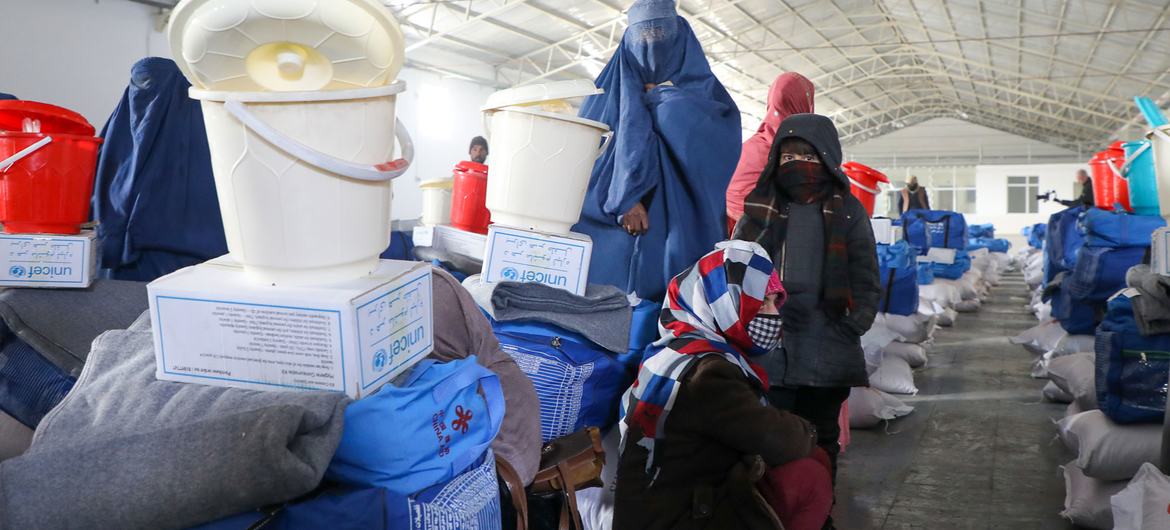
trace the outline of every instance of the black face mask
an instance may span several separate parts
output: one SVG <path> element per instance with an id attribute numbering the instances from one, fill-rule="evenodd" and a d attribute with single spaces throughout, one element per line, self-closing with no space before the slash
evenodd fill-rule
<path id="1" fill-rule="evenodd" d="M 781 164 L 774 173 L 776 184 L 783 193 L 798 203 L 808 203 L 822 201 L 831 196 L 833 192 L 833 178 L 822 163 L 797 160 Z"/>

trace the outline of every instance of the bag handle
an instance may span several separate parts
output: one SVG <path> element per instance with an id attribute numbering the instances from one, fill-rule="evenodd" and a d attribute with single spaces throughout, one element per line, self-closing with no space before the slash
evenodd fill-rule
<path id="1" fill-rule="evenodd" d="M 372 181 L 389 181 L 402 175 L 409 169 L 414 157 L 414 147 L 410 136 L 400 119 L 395 118 L 395 134 L 402 152 L 402 158 L 374 165 L 359 164 L 332 156 L 307 146 L 277 130 L 249 110 L 246 104 L 238 100 L 228 100 L 224 104 L 225 109 L 254 133 L 286 153 L 319 169 L 359 180 Z"/>
<path id="2" fill-rule="evenodd" d="M 433 396 L 437 403 L 446 403 L 459 391 L 477 384 L 483 390 L 491 433 L 484 441 L 473 446 L 471 450 L 457 456 L 450 466 L 456 475 L 474 464 L 490 446 L 501 426 L 505 412 L 505 400 L 501 384 L 497 375 L 478 365 L 475 354 L 463 359 L 464 364 L 458 369 L 449 374 L 433 388 Z"/>
<path id="3" fill-rule="evenodd" d="M 52 136 L 46 136 L 41 139 L 0 162 L 0 173 L 5 172 L 12 166 L 24 158 L 52 142 Z"/>

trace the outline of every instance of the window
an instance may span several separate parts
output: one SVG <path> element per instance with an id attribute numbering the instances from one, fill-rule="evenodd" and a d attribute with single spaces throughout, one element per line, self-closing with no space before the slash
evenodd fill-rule
<path id="1" fill-rule="evenodd" d="M 1008 214 L 1033 214 L 1038 213 L 1038 207 L 1039 181 L 1038 176 L 1009 176 L 1007 180 L 1008 204 Z"/>
<path id="2" fill-rule="evenodd" d="M 888 173 L 892 181 L 891 208 L 895 213 L 901 190 L 910 176 L 917 176 L 919 183 L 927 189 L 932 209 L 939 210 L 949 210 L 967 214 L 976 214 L 975 167 L 907 167 Z"/>

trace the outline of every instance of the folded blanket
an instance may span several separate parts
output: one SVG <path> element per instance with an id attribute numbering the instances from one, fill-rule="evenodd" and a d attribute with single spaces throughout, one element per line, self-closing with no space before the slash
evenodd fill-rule
<path id="1" fill-rule="evenodd" d="M 17 336 L 65 373 L 75 377 L 80 373 L 94 339 L 105 331 L 125 328 L 147 309 L 148 301 L 145 283 L 109 280 L 98 280 L 90 288 L 80 290 L 58 289 L 0 289 L 0 317 Z"/>
<path id="2" fill-rule="evenodd" d="M 146 320 L 140 318 L 129 330 L 108 332 L 97 338 L 75 388 L 40 424 L 26 454 L 0 463 L 0 528 L 183 528 L 268 504 L 280 503 L 310 492 L 318 485 L 339 443 L 347 398 L 341 393 L 309 392 L 265 392 L 156 381 L 152 338 Z"/>
<path id="3" fill-rule="evenodd" d="M 614 352 L 625 353 L 629 347 L 630 327 L 632 312 L 629 298 L 621 289 L 607 285 L 589 284 L 583 297 L 564 290 L 535 283 L 500 282 L 491 294 L 491 303 L 495 319 L 501 321 L 527 320 L 552 324 L 580 334 L 604 348 Z"/>
<path id="4" fill-rule="evenodd" d="M 1134 316 L 1142 335 L 1147 336 L 1170 333 L 1170 279 L 1153 273 L 1148 265 L 1138 265 L 1129 270 L 1126 277 L 1126 281 L 1129 286 L 1138 290 L 1141 296 L 1132 297 Z"/>

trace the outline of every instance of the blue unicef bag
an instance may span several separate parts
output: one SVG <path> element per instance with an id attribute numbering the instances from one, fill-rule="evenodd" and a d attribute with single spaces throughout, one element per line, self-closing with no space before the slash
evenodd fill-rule
<path id="1" fill-rule="evenodd" d="M 1116 423 L 1162 423 L 1167 397 L 1167 383 L 1170 372 L 1170 335 L 1141 336 L 1135 320 L 1130 296 L 1135 293 L 1127 290 L 1110 300 L 1105 318 L 1097 329 L 1095 346 L 1096 358 L 1096 389 L 1101 411 Z"/>
<path id="2" fill-rule="evenodd" d="M 266 530 L 344 530 L 499 530 L 502 526 L 501 505 L 494 457 L 490 449 L 468 470 L 451 480 L 408 496 L 397 494 L 382 488 L 331 487 L 315 497 L 289 505 L 270 515 L 256 511 L 241 514 L 196 527 L 191 530 L 239 530 L 262 527 Z"/>
<path id="3" fill-rule="evenodd" d="M 1043 249 L 1044 242 L 1046 237 L 1047 229 L 1047 225 L 1042 223 L 1038 223 L 1022 229 L 1022 235 L 1027 238 L 1029 246 L 1036 249 Z"/>
<path id="4" fill-rule="evenodd" d="M 1092 208 L 1081 216 L 1078 227 L 1079 232 L 1084 236 L 1086 246 L 1115 248 L 1124 247 L 1147 247 L 1151 245 L 1151 238 L 1154 231 L 1166 225 L 1164 220 L 1157 216 L 1145 216 L 1126 213 L 1118 213 Z"/>
<path id="5" fill-rule="evenodd" d="M 1062 287 L 1051 298 L 1052 311 L 1051 316 L 1058 321 L 1063 329 L 1071 335 L 1089 335 L 1094 334 L 1099 322 L 1098 315 L 1098 304 L 1074 300 L 1069 293 L 1067 288 Z M 1062 284 L 1069 281 L 1067 277 Z"/>
<path id="6" fill-rule="evenodd" d="M 1124 247 L 1120 248 L 1094 247 L 1086 245 L 1079 250 L 1075 268 L 1062 284 L 1062 289 L 1067 289 L 1073 300 L 1099 303 L 1103 303 L 1126 286 L 1126 274 L 1130 268 L 1141 263 L 1146 251 L 1146 247 Z"/>
<path id="7" fill-rule="evenodd" d="M 542 441 L 548 442 L 591 426 L 605 430 L 617 422 L 621 395 L 632 381 L 640 354 L 632 349 L 620 354 L 606 350 L 580 335 L 549 324 L 530 322 L 493 322 L 493 328 L 503 350 L 510 355 L 533 383 L 540 401 Z"/>
<path id="8" fill-rule="evenodd" d="M 903 214 L 902 220 L 904 225 L 905 239 L 920 250 L 932 248 L 942 248 L 965 249 L 968 241 L 968 230 L 965 217 L 957 212 L 937 210 L 910 210 Z"/>
<path id="9" fill-rule="evenodd" d="M 906 316 L 917 313 L 919 300 L 917 256 L 914 248 L 904 240 L 890 245 L 877 244 L 877 251 L 882 289 L 879 304 L 879 312 Z"/>
<path id="10" fill-rule="evenodd" d="M 934 274 L 933 263 L 928 262 L 917 263 L 917 277 L 919 286 L 932 284 L 934 281 Z"/>
<path id="11" fill-rule="evenodd" d="M 1077 228 L 1077 222 L 1081 214 L 1085 212 L 1086 208 L 1081 206 L 1064 210 L 1050 216 L 1046 232 L 1045 250 L 1046 254 L 1045 265 L 1045 283 L 1050 283 L 1061 272 L 1072 271 L 1075 265 L 1077 251 L 1084 245 L 1084 237 Z"/>
<path id="12" fill-rule="evenodd" d="M 970 225 L 968 229 L 969 230 L 968 235 L 971 239 L 995 239 L 995 228 L 993 224 L 976 224 L 974 225 Z"/>
<path id="13" fill-rule="evenodd" d="M 427 359 L 416 365 L 401 384 L 386 384 L 375 394 L 349 404 L 345 414 L 345 425 L 339 447 L 327 471 L 327 478 L 350 485 L 380 487 L 402 495 L 409 495 L 437 484 L 445 483 L 462 473 L 483 456 L 498 433 L 505 413 L 504 395 L 498 378 L 494 373 L 478 365 L 474 355 L 463 359 L 442 363 Z"/>

